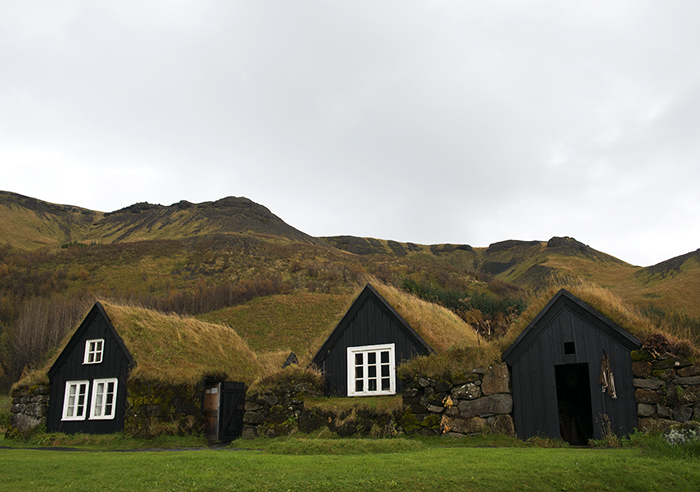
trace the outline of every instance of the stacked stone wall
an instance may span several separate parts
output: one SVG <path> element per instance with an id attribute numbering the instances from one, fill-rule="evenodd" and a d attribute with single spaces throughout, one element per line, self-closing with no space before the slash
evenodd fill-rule
<path id="1" fill-rule="evenodd" d="M 646 352 L 638 351 L 632 353 L 633 361 L 632 365 L 633 371 L 639 430 L 643 432 L 662 431 L 678 424 L 690 421 L 700 421 L 700 367 L 688 359 L 670 355 L 655 357 Z"/>
<path id="2" fill-rule="evenodd" d="M 324 428 L 341 436 L 361 436 L 388 437 L 400 434 L 447 435 L 474 435 L 487 432 L 515 436 L 512 416 L 512 400 L 509 371 L 504 363 L 486 369 L 480 368 L 474 369 L 469 375 L 457 377 L 450 381 L 418 377 L 411 380 L 404 380 L 403 409 L 394 411 L 381 411 L 363 407 L 361 398 L 357 398 L 357 409 L 320 410 L 304 406 L 305 398 L 312 396 L 321 396 L 322 392 L 312 388 L 307 384 L 300 384 L 271 391 L 251 391 L 246 396 L 243 437 L 252 438 L 259 436 L 274 437 L 291 434 L 298 431 L 307 433 Z"/>
<path id="3" fill-rule="evenodd" d="M 444 434 L 451 435 L 478 435 L 487 432 L 515 436 L 512 414 L 513 404 L 510 375 L 506 364 L 499 364 L 486 368 L 475 368 L 467 375 L 456 376 L 449 380 L 437 380 L 429 378 L 417 377 L 404 382 L 403 397 L 407 410 L 401 420 L 401 430 L 407 433 L 418 433 L 426 435 Z"/>
<path id="4" fill-rule="evenodd" d="M 38 427 L 46 425 L 50 387 L 43 385 L 37 385 L 37 386 L 17 388 L 12 390 L 11 395 L 13 397 L 11 409 L 12 416 L 7 434 L 10 436 L 15 433 L 24 433 L 29 432 Z"/>

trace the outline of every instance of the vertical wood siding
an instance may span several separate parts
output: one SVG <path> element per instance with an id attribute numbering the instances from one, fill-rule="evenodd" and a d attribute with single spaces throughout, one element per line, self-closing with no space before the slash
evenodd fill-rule
<path id="1" fill-rule="evenodd" d="M 594 437 L 598 439 L 602 437 L 601 416 L 606 414 L 610 420 L 612 430 L 619 434 L 629 433 L 637 424 L 637 420 L 630 352 L 640 342 L 609 321 L 602 321 L 602 316 L 567 292 L 568 296 L 560 296 L 555 303 L 550 303 L 528 328 L 503 355 L 512 372 L 514 411 L 514 421 L 518 437 L 525 439 L 539 434 L 555 438 L 561 438 L 556 387 L 555 366 L 584 363 L 588 364 Z M 602 358 L 604 354 L 608 355 L 617 390 L 617 400 L 603 392 L 599 382 Z M 564 347 L 565 342 L 575 343 L 575 354 L 566 354 Z"/>
<path id="2" fill-rule="evenodd" d="M 319 363 L 326 376 L 327 390 L 328 394 L 343 396 L 347 395 L 347 347 L 352 347 L 395 343 L 396 365 L 418 355 L 426 355 L 430 352 L 426 345 L 418 343 L 414 338 L 413 334 L 408 333 L 404 325 L 388 307 L 373 295 L 368 295 L 357 311 L 350 309 L 329 339 L 335 342 L 329 347 L 324 346 L 323 353 L 318 353 L 314 360 Z M 396 385 L 397 393 L 401 391 L 400 381 L 397 377 Z"/>
<path id="3" fill-rule="evenodd" d="M 97 309 L 93 309 L 73 339 L 69 342 L 57 363 L 51 370 L 51 388 L 47 421 L 47 430 L 51 432 L 103 434 L 119 431 L 124 428 L 124 417 L 126 405 L 126 383 L 130 361 L 122 348 L 123 344 L 115 336 L 107 321 Z M 115 418 L 110 420 L 89 420 L 89 414 L 92 397 L 94 379 L 118 378 L 116 399 Z M 62 414 L 66 381 L 85 380 L 90 381 L 85 409 L 86 419 L 81 421 L 62 421 Z M 104 339 L 103 361 L 98 364 L 83 364 L 85 347 L 85 341 L 91 339 Z"/>

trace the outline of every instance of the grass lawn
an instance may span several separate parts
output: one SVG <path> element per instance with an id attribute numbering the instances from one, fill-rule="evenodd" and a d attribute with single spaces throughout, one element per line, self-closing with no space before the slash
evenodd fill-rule
<path id="1" fill-rule="evenodd" d="M 276 442 L 262 450 L 205 450 L 144 452 L 86 451 L 62 451 L 31 449 L 0 449 L 2 472 L 0 490 L 15 491 L 69 490 L 74 491 L 114 490 L 195 491 L 233 490 L 238 491 L 313 491 L 386 490 L 504 491 L 527 490 L 696 491 L 700 489 L 700 469 L 697 459 L 676 459 L 654 456 L 639 448 L 595 449 L 583 448 L 497 447 L 442 447 L 437 440 L 427 442 L 397 439 L 405 442 L 402 446 L 373 444 L 370 454 L 357 453 L 365 445 L 355 440 L 335 440 L 337 444 L 346 443 L 350 454 L 331 454 L 317 445 L 319 454 L 275 454 Z M 293 441 L 284 444 L 295 446 Z"/>

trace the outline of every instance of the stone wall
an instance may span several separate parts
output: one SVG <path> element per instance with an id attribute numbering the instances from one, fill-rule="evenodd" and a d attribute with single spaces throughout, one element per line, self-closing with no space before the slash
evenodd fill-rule
<path id="1" fill-rule="evenodd" d="M 354 408 L 323 411 L 305 406 L 305 399 L 310 396 L 321 396 L 322 392 L 304 383 L 280 389 L 264 391 L 250 391 L 246 397 L 243 437 L 249 439 L 259 436 L 273 437 L 291 434 L 298 431 L 307 433 L 323 428 L 341 436 L 362 436 L 387 437 L 399 434 L 447 435 L 473 435 L 487 432 L 515 436 L 512 416 L 512 400 L 509 371 L 504 363 L 486 369 L 476 368 L 469 375 L 457 377 L 450 381 L 416 377 L 411 381 L 404 380 L 403 409 L 392 411 L 373 410 L 362 405 L 362 398 L 354 398 L 358 405 Z"/>
<path id="2" fill-rule="evenodd" d="M 401 420 L 401 430 L 407 433 L 461 435 L 477 435 L 485 432 L 515 436 L 512 414 L 513 403 L 509 372 L 506 364 L 499 364 L 486 368 L 476 368 L 467 375 L 453 377 L 451 381 L 419 377 L 403 382 L 404 387 L 403 396 L 407 409 Z"/>
<path id="3" fill-rule="evenodd" d="M 10 423 L 10 427 L 7 432 L 8 436 L 15 433 L 24 433 L 29 432 L 38 427 L 46 424 L 46 418 L 48 411 L 48 406 L 50 387 L 43 385 L 38 385 L 31 387 L 24 387 L 13 389 L 10 395 L 13 397 L 11 409 L 12 415 Z"/>
<path id="4" fill-rule="evenodd" d="M 657 357 L 652 356 L 647 352 L 637 351 L 632 353 L 635 396 L 639 420 L 638 427 L 641 432 L 661 431 L 679 423 L 684 423 L 691 420 L 700 421 L 700 367 L 689 360 L 681 357 L 668 355 Z"/>
<path id="5" fill-rule="evenodd" d="M 324 392 L 306 383 L 300 383 L 284 388 L 262 391 L 251 390 L 246 396 L 243 433 L 242 438 L 251 439 L 258 436 L 275 437 L 293 434 L 297 432 L 309 433 L 323 428 L 342 437 L 355 436 L 389 437 L 398 434 L 398 422 L 404 412 L 384 411 L 363 407 L 361 398 L 354 399 L 358 404 L 356 408 L 328 409 L 308 408 L 305 404 L 306 398 L 322 396 Z"/>
<path id="6" fill-rule="evenodd" d="M 127 394 L 127 406 L 125 414 L 124 433 L 133 437 L 146 438 L 164 434 L 171 435 L 199 435 L 202 431 L 202 397 L 203 387 L 202 383 L 176 385 L 157 382 L 131 379 L 128 383 Z"/>

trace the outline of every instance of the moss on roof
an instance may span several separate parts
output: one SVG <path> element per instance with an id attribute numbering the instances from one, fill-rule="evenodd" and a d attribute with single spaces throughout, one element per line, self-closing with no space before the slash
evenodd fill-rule
<path id="1" fill-rule="evenodd" d="M 136 363 L 130 374 L 130 378 L 175 384 L 200 382 L 205 376 L 224 377 L 228 380 L 241 381 L 249 384 L 266 373 L 266 367 L 270 365 L 270 357 L 267 353 L 261 361 L 242 338 L 230 327 L 205 322 L 192 318 L 171 314 L 166 314 L 139 307 L 127 306 L 101 301 L 107 315 Z M 29 386 L 48 383 L 48 371 L 77 329 L 79 324 L 65 338 L 52 357 L 40 368 L 25 374 L 14 386 Z M 275 365 L 279 357 L 273 357 Z"/>
<path id="2" fill-rule="evenodd" d="M 117 305 L 103 302 L 102 304 L 117 332 L 134 358 L 136 365 L 129 377 L 171 383 L 194 383 L 209 375 L 226 376 L 228 380 L 242 381 L 249 384 L 262 375 L 263 369 L 256 356 L 242 338 L 230 327 L 205 322 L 192 318 L 171 314 L 167 315 L 143 308 Z"/>

